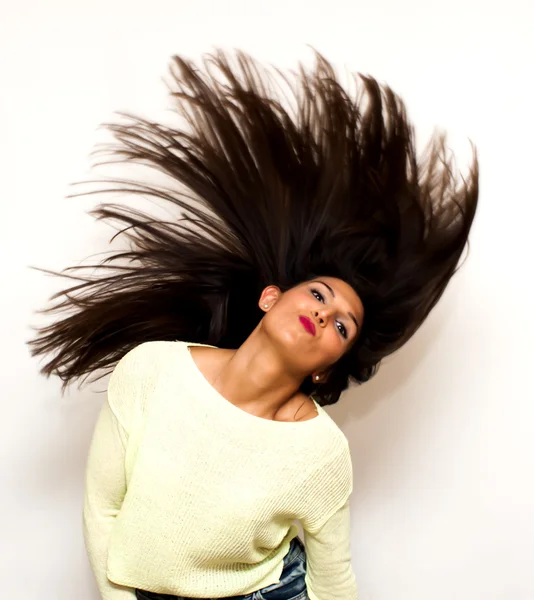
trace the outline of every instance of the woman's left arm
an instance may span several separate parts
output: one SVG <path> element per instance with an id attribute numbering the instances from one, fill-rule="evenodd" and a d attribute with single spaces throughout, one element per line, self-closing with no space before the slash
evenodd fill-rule
<path id="1" fill-rule="evenodd" d="M 307 560 L 306 584 L 310 600 L 357 600 L 358 594 L 356 581 L 351 562 L 350 535 L 350 518 L 349 499 L 321 526 L 318 531 L 311 533 L 304 528 L 304 538 Z"/>

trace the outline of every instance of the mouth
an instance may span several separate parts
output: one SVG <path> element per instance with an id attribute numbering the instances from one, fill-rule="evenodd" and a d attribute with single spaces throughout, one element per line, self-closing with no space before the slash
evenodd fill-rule
<path id="1" fill-rule="evenodd" d="M 301 323 L 308 333 L 315 336 L 316 331 L 315 326 L 312 321 L 308 318 L 306 317 L 300 316 L 299 319 Z"/>

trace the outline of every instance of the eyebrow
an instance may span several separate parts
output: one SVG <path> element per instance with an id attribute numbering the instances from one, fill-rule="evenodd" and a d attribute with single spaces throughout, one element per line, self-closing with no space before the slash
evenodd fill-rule
<path id="1" fill-rule="evenodd" d="M 323 281 L 319 280 L 315 280 L 316 283 L 319 283 L 323 285 L 328 289 L 334 299 L 336 297 L 335 293 L 331 286 L 326 283 Z M 348 312 L 349 317 L 353 320 L 353 321 L 359 330 L 360 326 L 357 320 L 354 315 L 350 312 Z"/>

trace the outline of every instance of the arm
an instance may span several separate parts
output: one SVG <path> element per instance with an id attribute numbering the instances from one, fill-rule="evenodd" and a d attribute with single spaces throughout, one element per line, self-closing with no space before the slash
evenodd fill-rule
<path id="1" fill-rule="evenodd" d="M 312 533 L 304 529 L 304 538 L 307 560 L 306 583 L 310 600 L 357 600 L 358 596 L 356 580 L 351 563 L 350 538 L 350 521 L 349 502 L 348 498 L 344 505 L 340 508 L 322 525 L 318 531 Z"/>
<path id="2" fill-rule="evenodd" d="M 135 600 L 135 593 L 133 589 L 116 585 L 107 579 L 107 557 L 110 536 L 114 521 L 121 507 L 126 491 L 126 484 L 124 463 L 127 434 L 106 401 L 101 410 L 94 432 L 88 459 L 86 474 L 86 487 L 84 507 L 84 535 L 87 552 L 102 600 Z"/>

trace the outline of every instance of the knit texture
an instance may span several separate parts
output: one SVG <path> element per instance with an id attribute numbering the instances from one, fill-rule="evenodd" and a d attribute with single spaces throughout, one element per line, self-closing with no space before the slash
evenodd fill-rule
<path id="1" fill-rule="evenodd" d="M 279 581 L 290 540 L 297 535 L 296 519 L 302 524 L 307 555 L 307 583 L 310 600 L 356 600 L 356 582 L 351 568 L 349 499 L 352 489 L 352 469 L 347 439 L 328 415 L 317 403 L 318 417 L 302 422 L 279 422 L 253 416 L 227 401 L 209 384 L 195 364 L 188 346 L 199 345 L 182 342 L 153 342 L 141 344 L 122 359 L 113 372 L 108 387 L 108 402 L 104 405 L 95 430 L 88 461 L 84 518 L 86 546 L 103 600 L 133 600 L 133 588 L 197 598 L 219 598 L 250 593 Z"/>

